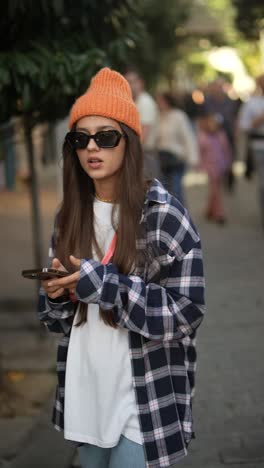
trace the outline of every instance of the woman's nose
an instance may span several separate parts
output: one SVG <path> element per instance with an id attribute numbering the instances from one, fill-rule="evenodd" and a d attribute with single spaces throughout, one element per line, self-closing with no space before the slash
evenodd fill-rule
<path id="1" fill-rule="evenodd" d="M 98 150 L 100 149 L 96 143 L 95 139 L 94 138 L 90 138 L 88 143 L 87 145 L 87 149 L 90 150 Z"/>

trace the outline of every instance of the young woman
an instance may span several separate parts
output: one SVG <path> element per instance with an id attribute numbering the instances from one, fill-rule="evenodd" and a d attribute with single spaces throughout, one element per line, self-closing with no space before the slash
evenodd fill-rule
<path id="1" fill-rule="evenodd" d="M 142 175 L 143 162 L 140 140 L 141 129 L 138 115 L 127 81 L 117 72 L 104 67 L 93 79 L 86 93 L 75 102 L 71 111 L 69 126 L 71 130 L 66 136 L 63 149 L 64 161 L 64 195 L 62 205 L 56 218 L 51 253 L 53 267 L 68 270 L 71 274 L 65 278 L 43 281 L 40 297 L 39 317 L 51 331 L 64 333 L 58 349 L 58 383 L 53 419 L 56 429 L 64 431 L 65 438 L 78 444 L 82 468 L 146 468 L 171 467 L 187 453 L 187 447 L 193 435 L 192 414 L 191 410 L 196 362 L 195 335 L 204 313 L 204 284 L 202 258 L 199 236 L 186 211 L 179 202 L 168 193 L 157 180 L 145 182 Z"/>
<path id="2" fill-rule="evenodd" d="M 195 136 L 195 132 L 192 128 L 187 115 L 181 110 L 176 108 L 173 97 L 168 93 L 163 93 L 156 96 L 157 103 L 160 111 L 160 115 L 158 133 L 158 139 L 157 143 L 159 152 L 160 162 L 164 183 L 170 192 L 184 205 L 183 177 L 188 166 L 195 166 L 198 162 L 198 147 Z"/>

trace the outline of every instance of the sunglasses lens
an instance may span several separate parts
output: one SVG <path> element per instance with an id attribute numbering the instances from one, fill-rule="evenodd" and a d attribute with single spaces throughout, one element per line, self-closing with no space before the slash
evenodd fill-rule
<path id="1" fill-rule="evenodd" d="M 96 133 L 95 140 L 97 145 L 102 148 L 112 148 L 118 145 L 119 141 L 120 141 L 121 135 L 118 131 L 112 130 L 108 130 L 110 131 L 101 131 Z"/>
<path id="2" fill-rule="evenodd" d="M 96 144 L 101 148 L 113 148 L 117 146 L 122 136 L 117 130 L 110 130 L 108 131 L 100 131 L 93 135 L 89 135 L 85 133 L 76 131 L 70 132 L 66 135 L 66 141 L 68 142 L 72 149 L 76 150 L 79 149 L 85 149 L 88 145 L 91 138 L 95 140 Z"/>
<path id="3" fill-rule="evenodd" d="M 73 149 L 83 149 L 87 147 L 89 140 L 89 136 L 84 133 L 78 132 L 69 132 L 67 135 L 66 139 L 67 139 Z"/>

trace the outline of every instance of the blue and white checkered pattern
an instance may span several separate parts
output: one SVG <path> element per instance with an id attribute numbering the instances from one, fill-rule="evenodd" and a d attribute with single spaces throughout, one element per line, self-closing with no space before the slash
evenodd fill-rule
<path id="1" fill-rule="evenodd" d="M 92 259 L 81 259 L 81 276 L 76 289 L 76 295 L 79 300 L 86 303 L 96 303 L 105 310 L 113 310 L 117 325 L 129 329 L 129 342 L 133 379 L 147 468 L 170 467 L 187 454 L 187 446 L 194 435 L 192 419 L 192 397 L 194 393 L 194 379 L 196 367 L 195 335 L 204 315 L 204 282 L 202 256 L 199 236 L 187 212 L 178 201 L 169 194 L 156 179 L 147 193 L 141 220 L 144 234 L 137 242 L 139 251 L 151 253 L 144 265 L 135 267 L 133 274 L 127 276 L 119 273 L 115 265 L 111 263 L 104 265 Z M 67 297 L 64 302 L 50 302 L 43 291 L 40 291 L 39 318 L 46 323 L 49 329 L 54 332 L 62 332 L 63 336 L 59 344 L 57 360 L 58 384 L 53 416 L 54 425 L 60 431 L 64 426 L 64 394 L 66 361 L 70 334 L 74 315 L 74 305 Z"/>

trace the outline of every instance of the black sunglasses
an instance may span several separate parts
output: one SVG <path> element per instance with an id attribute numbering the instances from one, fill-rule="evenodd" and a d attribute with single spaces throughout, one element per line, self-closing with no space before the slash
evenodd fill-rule
<path id="1" fill-rule="evenodd" d="M 67 133 L 65 139 L 70 146 L 73 150 L 81 149 L 85 149 L 88 145 L 92 138 L 96 143 L 99 148 L 114 148 L 119 144 L 121 137 L 125 137 L 125 135 L 116 130 L 106 130 L 104 131 L 99 131 L 92 135 L 87 134 L 79 131 L 72 131 Z"/>

